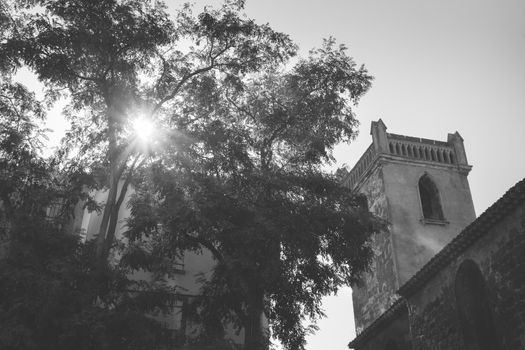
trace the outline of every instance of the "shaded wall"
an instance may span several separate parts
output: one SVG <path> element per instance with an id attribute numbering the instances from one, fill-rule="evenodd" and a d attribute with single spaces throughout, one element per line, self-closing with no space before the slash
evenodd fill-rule
<path id="1" fill-rule="evenodd" d="M 397 317 L 391 320 L 386 324 L 382 326 L 380 330 L 375 331 L 372 337 L 363 341 L 360 345 L 355 348 L 357 350 L 411 350 L 411 347 L 409 339 L 409 326 L 408 315 L 405 309 L 405 311 L 397 315 Z"/>
<path id="2" fill-rule="evenodd" d="M 458 305 L 455 290 L 457 270 L 464 261 L 471 260 L 479 267 L 485 283 L 487 308 L 491 311 L 494 335 L 499 343 L 498 348 L 512 350 L 525 349 L 525 205 L 523 203 L 494 225 L 478 240 L 471 245 L 458 257 L 454 259 L 407 299 L 414 350 L 433 349 L 468 349 L 465 339 L 465 326 L 460 317 L 460 309 L 464 305 Z"/>
<path id="3" fill-rule="evenodd" d="M 372 237 L 371 243 L 374 253 L 372 264 L 369 272 L 363 275 L 361 284 L 352 286 L 353 294 L 353 301 L 356 330 L 358 334 L 369 325 L 389 308 L 397 298 L 395 292 L 398 287 L 395 270 L 391 235 L 389 231 L 384 231 Z M 384 188 L 383 175 L 381 167 L 377 167 L 358 190 L 367 196 L 368 202 L 369 210 L 383 219 L 388 220 L 388 204 Z"/>

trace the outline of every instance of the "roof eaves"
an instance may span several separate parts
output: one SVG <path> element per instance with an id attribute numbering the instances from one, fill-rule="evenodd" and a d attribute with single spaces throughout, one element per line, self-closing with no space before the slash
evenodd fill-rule
<path id="1" fill-rule="evenodd" d="M 351 341 L 348 345 L 349 349 L 353 349 L 367 339 L 368 339 L 377 331 L 381 329 L 389 322 L 397 317 L 401 313 L 404 311 L 406 312 L 406 304 L 403 299 L 398 299 L 391 307 L 380 316 L 371 324 L 358 335 L 357 335 L 355 339 Z"/>

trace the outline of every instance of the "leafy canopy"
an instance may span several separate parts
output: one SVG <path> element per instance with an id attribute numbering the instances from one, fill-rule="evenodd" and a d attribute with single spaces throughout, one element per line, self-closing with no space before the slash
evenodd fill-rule
<path id="1" fill-rule="evenodd" d="M 314 320 L 323 315 L 320 306 L 322 296 L 336 292 L 339 287 L 355 282 L 368 265 L 371 254 L 367 241 L 371 234 L 378 231 L 382 224 L 368 212 L 365 199 L 342 185 L 340 178 L 325 172 L 323 166 L 333 158 L 332 150 L 337 143 L 354 138 L 357 123 L 351 108 L 369 87 L 371 78 L 363 67 L 357 67 L 344 48 L 329 39 L 322 48 L 311 52 L 308 58 L 300 60 L 291 70 L 285 71 L 277 67 L 245 79 L 219 80 L 215 74 L 208 74 L 193 86 L 192 96 L 176 119 L 178 132 L 183 135 L 173 147 L 166 147 L 161 157 L 142 176 L 132 203 L 132 216 L 128 221 L 127 239 L 139 242 L 145 233 L 152 239 L 162 242 L 164 250 L 144 251 L 140 254 L 172 254 L 186 250 L 210 250 L 217 261 L 212 278 L 203 284 L 203 297 L 196 308 L 202 321 L 220 319 L 226 324 L 231 322 L 254 336 L 245 335 L 245 349 L 262 349 L 266 341 L 259 322 L 262 312 L 267 317 L 272 333 L 289 349 L 303 349 L 309 328 L 302 322 L 308 318 Z M 127 256 L 130 262 L 137 253 L 136 247 Z"/>
<path id="2" fill-rule="evenodd" d="M 89 182 L 89 176 L 77 169 L 68 169 L 67 174 L 53 161 L 41 157 L 41 132 L 38 123 L 44 115 L 44 108 L 26 88 L 12 81 L 6 72 L 2 72 L 3 81 L 0 96 L 0 318 L 0 348 L 7 349 L 149 349 L 156 342 L 160 346 L 169 344 L 170 339 L 160 325 L 145 314 L 159 308 L 166 308 L 170 292 L 156 289 L 154 294 L 144 286 L 127 279 L 126 270 L 115 268 L 106 270 L 104 275 L 94 274 L 93 244 L 81 244 L 78 236 L 72 234 L 72 225 L 73 214 L 79 201 L 87 199 L 82 187 Z M 129 290 L 139 290 L 131 295 Z"/>
<path id="3" fill-rule="evenodd" d="M 136 188 L 121 264 L 122 272 L 142 268 L 164 272 L 166 262 L 186 250 L 210 250 L 217 262 L 212 278 L 204 282 L 201 299 L 194 305 L 196 316 L 208 325 L 209 335 L 220 337 L 221 324 L 231 323 L 245 330 L 245 349 L 258 349 L 267 345 L 260 317 L 265 314 L 273 334 L 289 349 L 302 349 L 308 328 L 301 322 L 308 317 L 315 321 L 321 315 L 320 298 L 355 280 L 368 264 L 371 252 L 366 242 L 382 225 L 368 213 L 364 199 L 341 185 L 340 178 L 322 171 L 325 164 L 333 160 L 332 149 L 337 143 L 352 140 L 358 125 L 351 107 L 369 89 L 371 77 L 347 55 L 344 47 L 337 47 L 331 38 L 288 71 L 284 67 L 297 49 L 287 36 L 239 15 L 237 4 L 228 3 L 218 10 L 207 10 L 195 17 L 187 5 L 171 20 L 162 3 L 145 1 L 60 0 L 26 2 L 40 5 L 43 10 L 14 16 L 2 6 L 1 26 L 8 35 L 0 44 L 0 65 L 5 70 L 25 64 L 31 68 L 46 85 L 49 102 L 65 94 L 70 100 L 65 112 L 73 125 L 65 140 L 64 154 L 75 146 L 75 157 L 66 161 L 75 169 L 101 174 L 108 192 L 97 242 L 97 259 L 105 263 L 115 243 L 115 230 L 120 207 L 132 180 Z M 128 128 L 139 112 L 163 125 L 156 144 L 139 145 Z M 113 295 L 97 288 L 97 298 Z"/>
<path id="4" fill-rule="evenodd" d="M 14 16 L 7 40 L 0 42 L 0 51 L 5 54 L 1 60 L 2 67 L 17 67 L 24 64 L 34 71 L 47 88 L 47 97 L 50 102 L 64 94 L 70 102 L 64 112 L 73 125 L 66 137 L 62 153 L 71 157 L 63 157 L 62 161 L 74 162 L 75 166 L 101 174 L 108 192 L 97 240 L 97 252 L 101 265 L 106 264 L 109 253 L 114 244 L 119 209 L 122 204 L 134 171 L 149 160 L 152 152 L 162 150 L 151 145 L 143 145 L 130 131 L 133 120 L 143 116 L 169 128 L 173 125 L 173 113 L 184 109 L 186 99 L 190 98 L 191 86 L 198 83 L 205 73 L 215 73 L 223 79 L 236 79 L 294 55 L 296 48 L 286 35 L 273 31 L 268 25 L 260 25 L 239 15 L 237 10 L 242 3 L 231 2 L 216 10 L 208 10 L 196 16 L 187 5 L 180 9 L 174 19 L 170 18 L 163 3 L 138 0 L 71 0 L 25 1 L 14 2 L 12 14 L 28 3 L 30 7 L 36 4 L 41 8 Z M 173 135 L 167 132 L 166 141 Z M 125 182 L 119 190 L 119 181 Z"/>

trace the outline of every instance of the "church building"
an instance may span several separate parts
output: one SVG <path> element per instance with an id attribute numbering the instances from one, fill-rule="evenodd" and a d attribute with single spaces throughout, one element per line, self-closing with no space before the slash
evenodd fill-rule
<path id="1" fill-rule="evenodd" d="M 346 185 L 367 195 L 369 209 L 389 223 L 389 229 L 373 237 L 371 242 L 374 252 L 372 266 L 359 285 L 353 286 L 353 301 L 357 337 L 348 346 L 356 350 L 449 349 L 525 349 L 525 179 L 518 183 L 499 200 L 476 219 L 467 176 L 471 168 L 467 161 L 463 140 L 459 133 L 449 134 L 446 142 L 387 133 L 385 124 L 380 120 L 371 125 L 372 143 L 345 179 Z"/>

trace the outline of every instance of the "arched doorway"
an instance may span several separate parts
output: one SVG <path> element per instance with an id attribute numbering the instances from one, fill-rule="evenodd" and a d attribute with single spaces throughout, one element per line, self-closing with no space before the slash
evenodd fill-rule
<path id="1" fill-rule="evenodd" d="M 460 266 L 456 274 L 455 285 L 456 302 L 461 326 L 464 338 L 466 350 L 489 350 L 500 349 L 498 339 L 496 333 L 488 296 L 483 276 L 479 268 L 475 262 L 471 260 L 465 260 Z"/>

